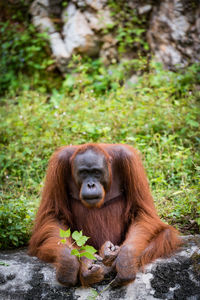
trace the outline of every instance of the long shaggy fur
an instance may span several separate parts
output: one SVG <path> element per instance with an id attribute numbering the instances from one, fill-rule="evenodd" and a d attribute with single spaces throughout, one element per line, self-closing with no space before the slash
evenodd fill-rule
<path id="1" fill-rule="evenodd" d="M 92 144 L 86 144 L 86 145 L 62 147 L 54 153 L 50 160 L 47 172 L 45 185 L 42 196 L 42 200 L 36 218 L 32 236 L 29 247 L 29 254 L 38 256 L 41 259 L 48 262 L 57 263 L 58 259 L 62 254 L 63 246 L 59 242 L 59 228 L 67 229 L 69 227 L 73 230 L 82 230 L 84 235 L 89 236 L 88 244 L 100 249 L 104 242 L 108 240 L 114 244 L 123 245 L 132 245 L 134 248 L 134 255 L 133 260 L 137 269 L 159 257 L 164 257 L 168 256 L 177 249 L 181 242 L 175 229 L 161 221 L 156 212 L 145 172 L 138 152 L 130 146 L 126 145 Z M 86 151 L 88 149 L 93 149 L 97 152 L 104 154 L 109 165 L 109 173 L 115 172 L 111 177 L 112 184 L 113 177 L 117 175 L 120 179 L 122 192 L 119 196 L 107 202 L 100 208 L 89 209 L 83 205 L 80 201 L 71 197 L 69 188 L 70 184 L 73 179 L 71 165 L 76 154 Z M 73 241 L 68 238 L 68 246 Z"/>

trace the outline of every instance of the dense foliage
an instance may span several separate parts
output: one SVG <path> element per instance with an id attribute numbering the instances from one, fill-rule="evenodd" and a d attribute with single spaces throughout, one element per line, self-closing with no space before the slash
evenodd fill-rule
<path id="1" fill-rule="evenodd" d="M 106 68 L 99 59 L 91 59 L 74 57 L 69 66 L 70 73 L 63 78 L 57 74 L 49 71 L 53 68 L 52 62 L 48 57 L 48 51 L 44 37 L 37 34 L 32 26 L 24 27 L 20 25 L 14 27 L 8 21 L 1 26 L 0 64 L 1 68 L 0 81 L 1 102 L 0 109 L 0 179 L 1 185 L 0 198 L 0 248 L 10 247 L 23 245 L 27 242 L 35 213 L 39 200 L 48 161 L 50 156 L 57 147 L 64 145 L 94 142 L 117 143 L 129 143 L 141 151 L 144 162 L 159 214 L 163 220 L 175 225 L 184 232 L 197 232 L 200 224 L 200 203 L 198 197 L 199 193 L 200 155 L 199 151 L 200 141 L 199 131 L 200 69 L 198 65 L 192 66 L 186 70 L 175 73 L 161 69 L 161 65 L 151 62 L 150 65 L 144 57 L 132 59 L 119 64 L 115 62 Z M 138 74 L 131 83 L 127 79 L 133 70 Z M 120 52 L 127 41 L 121 34 L 120 47 Z M 135 40 L 137 33 L 131 32 L 130 36 Z"/>
<path id="2" fill-rule="evenodd" d="M 57 82 L 56 74 L 50 72 L 54 65 L 50 54 L 50 50 L 48 46 L 48 35 L 45 33 L 38 33 L 30 21 L 30 17 L 28 13 L 29 9 L 30 1 L 22 0 L 14 4 L 4 2 L 0 3 L 0 79 L 0 96 L 8 90 L 13 93 L 19 92 L 22 83 L 24 87 L 33 87 L 44 91 L 48 90 L 51 85 L 55 86 Z M 47 69 L 51 75 L 48 81 Z"/>
<path id="3" fill-rule="evenodd" d="M 140 54 L 146 54 L 149 49 L 149 46 L 146 39 L 146 34 L 148 16 L 144 15 L 138 15 L 135 9 L 133 9 L 128 1 L 118 0 L 119 1 L 108 0 L 108 5 L 110 9 L 112 15 L 115 22 L 108 25 L 107 29 L 103 31 L 107 33 L 110 32 L 116 37 L 118 48 L 118 56 L 123 55 L 123 53 L 129 53 L 129 55 L 136 57 Z"/>

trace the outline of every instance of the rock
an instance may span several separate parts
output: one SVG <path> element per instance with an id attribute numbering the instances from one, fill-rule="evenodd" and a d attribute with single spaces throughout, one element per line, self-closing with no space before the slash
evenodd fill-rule
<path id="1" fill-rule="evenodd" d="M 97 15 L 97 14 L 94 13 L 90 11 L 85 10 L 87 11 L 84 11 L 84 16 L 86 17 L 87 21 L 88 22 L 91 29 L 97 31 L 101 30 L 103 28 L 103 24 L 99 19 Z"/>
<path id="2" fill-rule="evenodd" d="M 37 0 L 33 1 L 30 7 L 30 12 L 32 16 L 47 17 L 54 15 L 58 17 L 60 15 L 61 11 L 61 5 L 62 0 Z"/>
<path id="3" fill-rule="evenodd" d="M 60 34 L 55 28 L 54 24 L 50 17 L 49 18 L 50 13 L 51 5 L 57 5 L 60 3 L 60 0 L 35 0 L 32 4 L 30 10 L 31 15 L 32 13 L 32 20 L 33 24 L 37 27 L 40 32 L 47 32 L 49 36 L 50 48 L 51 46 L 52 53 L 56 61 L 58 67 L 61 71 L 62 72 L 66 72 L 66 69 L 67 63 L 70 57 L 70 55 L 67 51 L 63 40 Z"/>
<path id="4" fill-rule="evenodd" d="M 49 34 L 55 33 L 56 31 L 53 23 L 52 22 L 50 18 L 46 17 L 34 16 L 32 19 L 32 21 L 33 23 L 40 32 L 47 32 Z"/>
<path id="5" fill-rule="evenodd" d="M 62 72 L 66 69 L 66 59 L 77 53 L 82 53 L 91 56 L 100 56 L 107 65 L 112 61 L 118 61 L 121 57 L 118 52 L 116 43 L 104 41 L 107 34 L 107 29 L 117 28 L 117 19 L 111 15 L 111 9 L 107 0 L 77 0 L 65 1 L 69 5 L 65 8 L 62 7 L 62 0 L 34 0 L 31 6 L 30 11 L 33 22 L 38 28 L 42 32 L 47 30 L 50 37 L 50 42 L 54 58 L 55 56 L 59 67 Z M 146 14 L 147 23 L 147 39 L 151 49 L 157 61 L 162 62 L 165 67 L 172 70 L 185 67 L 192 63 L 200 62 L 200 0 L 189 1 L 183 0 L 172 0 L 154 1 L 154 3 L 150 0 L 145 1 L 129 0 L 126 2 L 128 9 L 137 11 L 138 16 Z M 134 43 L 133 48 L 126 50 L 134 56 L 140 46 Z M 55 37 L 53 35 L 53 41 L 51 35 L 57 33 L 56 37 L 59 41 L 56 48 Z M 57 28 L 54 24 L 54 22 L 60 23 L 59 32 Z M 126 22 L 132 22 L 128 19 L 123 23 L 126 29 Z M 56 53 L 59 53 L 59 57 L 56 57 Z M 61 50 L 55 49 L 61 47 Z"/>
<path id="6" fill-rule="evenodd" d="M 91 29 L 97 31 L 97 32 L 103 29 L 105 29 L 109 26 L 114 26 L 114 22 L 110 14 L 110 10 L 109 10 L 106 8 L 102 9 L 104 10 L 99 10 L 96 12 L 91 12 L 91 10 L 86 10 L 83 12 Z"/>
<path id="7" fill-rule="evenodd" d="M 67 52 L 65 45 L 61 37 L 60 33 L 56 32 L 56 30 L 53 23 L 52 22 L 48 17 L 44 17 L 40 18 L 39 16 L 34 16 L 33 19 L 33 24 L 38 28 L 40 32 L 47 32 L 49 35 L 49 40 L 52 53 L 56 61 L 57 65 L 61 71 L 61 72 L 65 72 L 67 71 L 67 67 L 66 67 L 70 57 L 70 53 Z"/>
<path id="8" fill-rule="evenodd" d="M 32 16 L 47 17 L 48 17 L 49 13 L 49 0 L 35 0 L 37 1 L 33 1 L 32 5 L 30 7 L 30 13 Z"/>
<path id="9" fill-rule="evenodd" d="M 71 52 L 70 54 L 66 49 L 65 45 L 62 39 L 60 34 L 57 32 L 56 32 L 50 35 L 50 44 L 52 51 L 54 57 L 55 57 L 57 64 L 58 67 L 64 74 L 67 70 L 67 64 L 71 56 Z"/>
<path id="10" fill-rule="evenodd" d="M 51 6 L 58 5 L 62 3 L 62 0 L 48 0 L 50 5 Z"/>
<path id="11" fill-rule="evenodd" d="M 77 6 L 81 8 L 84 7 L 88 6 L 97 11 L 103 8 L 107 1 L 108 0 L 72 0 L 73 2 L 77 4 Z"/>
<path id="12" fill-rule="evenodd" d="M 99 10 L 97 14 L 99 20 L 102 25 L 102 28 L 106 28 L 109 24 L 109 26 L 114 26 L 114 20 L 112 19 L 110 10 L 107 8 L 102 9 L 104 10 Z"/>
<path id="13" fill-rule="evenodd" d="M 100 57 L 101 57 L 103 62 L 105 65 L 109 65 L 111 63 L 116 63 L 117 59 L 117 54 L 118 54 L 116 49 L 113 45 L 112 47 L 109 43 L 104 43 L 104 44 L 101 49 L 100 53 Z"/>
<path id="14" fill-rule="evenodd" d="M 112 46 L 116 45 L 117 44 L 117 40 L 112 36 L 114 35 L 108 34 L 107 34 L 103 36 L 102 39 L 103 42 L 108 44 Z"/>
<path id="15" fill-rule="evenodd" d="M 195 1 L 175 0 L 163 0 L 158 6 L 154 6 L 153 12 L 151 16 L 150 24 L 147 36 L 151 48 L 154 53 L 157 60 L 164 63 L 165 67 L 172 69 L 180 67 L 184 67 L 192 63 L 199 62 L 200 60 L 200 36 L 199 32 L 200 6 L 200 2 L 196 0 Z"/>
<path id="16" fill-rule="evenodd" d="M 70 18 L 75 15 L 76 11 L 77 11 L 76 6 L 72 3 L 70 3 L 67 7 L 63 9 L 62 13 L 61 18 L 64 24 L 68 22 L 69 18 Z"/>
<path id="17" fill-rule="evenodd" d="M 152 5 L 148 4 L 149 5 L 142 6 L 138 8 L 138 12 L 140 15 L 148 13 L 152 10 Z"/>
<path id="18" fill-rule="evenodd" d="M 86 6 L 85 0 L 72 0 L 72 2 L 76 4 L 78 7 L 83 8 Z"/>
<path id="19" fill-rule="evenodd" d="M 117 61 L 117 57 L 118 55 L 116 47 L 117 41 L 111 34 L 107 34 L 102 37 L 102 41 L 103 43 L 100 52 L 100 57 L 101 57 L 103 62 L 107 65 L 109 65 L 111 62 L 114 63 Z"/>
<path id="20" fill-rule="evenodd" d="M 106 0 L 85 0 L 85 3 L 89 6 L 91 6 L 94 10 L 98 10 L 97 11 L 102 9 L 106 3 L 108 1 Z"/>
<path id="21" fill-rule="evenodd" d="M 80 11 L 81 10 L 76 10 L 70 17 L 70 14 L 68 20 L 65 24 L 63 28 L 63 33 L 65 46 L 67 51 L 71 55 L 76 52 L 83 53 L 90 55 L 94 55 L 98 53 L 99 50 L 97 40 L 94 33 L 89 26 L 89 25 L 85 17 Z"/>
<path id="22" fill-rule="evenodd" d="M 109 287 L 97 298 L 106 300 L 113 299 L 142 300 L 146 299 L 150 300 L 159 299 L 174 300 L 172 299 L 189 300 L 198 300 L 200 296 L 200 236 L 189 236 L 184 238 L 185 244 L 182 249 L 171 257 L 166 259 L 157 259 L 154 263 L 147 265 L 143 273 L 139 272 L 136 277 L 135 281 L 127 286 L 113 289 Z M 38 260 L 37 258 L 28 256 L 25 250 L 17 250 L 15 251 L 2 251 L 0 254 L 0 299 L 7 300 L 19 300 L 46 299 L 51 300 L 55 299 L 62 300 L 66 299 L 73 300 L 73 299 L 86 300 L 88 296 L 91 296 L 91 289 L 78 286 L 71 288 L 61 286 L 55 279 L 55 271 L 53 267 Z M 93 287 L 99 292 L 103 290 L 111 280 L 110 278 Z"/>

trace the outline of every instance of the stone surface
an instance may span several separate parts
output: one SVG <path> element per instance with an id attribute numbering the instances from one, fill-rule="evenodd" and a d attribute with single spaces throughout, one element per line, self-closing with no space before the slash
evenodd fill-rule
<path id="1" fill-rule="evenodd" d="M 61 71 L 65 73 L 67 61 L 74 54 L 79 53 L 91 56 L 100 56 L 106 64 L 115 61 L 119 61 L 120 57 L 117 50 L 118 43 L 104 41 L 107 35 L 111 35 L 115 39 L 111 28 L 117 27 L 117 18 L 112 16 L 108 2 L 105 0 L 75 0 L 67 1 L 68 7 L 62 7 L 62 0 L 34 0 L 31 6 L 30 11 L 34 23 L 40 31 L 48 31 L 52 52 L 56 60 Z M 157 61 L 162 62 L 166 68 L 172 69 L 181 68 L 193 63 L 200 61 L 200 0 L 195 0 L 191 1 L 185 0 L 166 0 L 160 1 L 140 0 L 129 0 L 127 3 L 130 10 L 134 9 L 140 18 L 146 15 L 147 21 L 147 37 L 151 50 Z M 55 43 L 55 31 L 57 35 L 58 44 Z M 132 55 L 136 52 L 133 46 Z M 111 30 L 108 34 L 107 29 Z"/>
<path id="2" fill-rule="evenodd" d="M 96 31 L 103 30 L 101 29 L 106 29 L 108 25 L 113 25 L 113 21 L 111 17 L 110 12 L 108 9 L 104 8 L 103 10 L 98 10 L 98 12 L 92 12 L 88 10 L 86 10 L 85 9 L 84 14 L 89 24 L 90 28 L 95 30 Z"/>
<path id="3" fill-rule="evenodd" d="M 113 46 L 107 42 L 105 44 L 103 38 L 94 32 L 98 32 L 113 22 L 109 10 L 105 7 L 106 1 L 102 0 L 90 1 L 91 0 L 79 1 L 73 1 L 69 2 L 67 7 L 63 8 L 59 17 L 63 24 L 62 29 L 62 33 L 58 32 L 54 23 L 53 15 L 58 16 L 58 13 L 61 8 L 61 0 L 34 0 L 30 8 L 30 12 L 32 16 L 32 21 L 41 33 L 45 31 L 49 34 L 49 39 L 52 53 L 56 60 L 58 66 L 61 71 L 65 73 L 67 70 L 67 64 L 71 56 L 75 53 L 82 53 L 91 56 L 96 56 L 101 53 L 102 55 L 111 57 L 116 51 Z M 104 45 L 100 53 L 100 44 Z M 83 12 L 79 9 L 85 8 Z"/>
<path id="4" fill-rule="evenodd" d="M 94 9 L 98 11 L 99 10 L 103 8 L 107 1 L 108 0 L 85 0 L 85 3 L 90 6 Z"/>
<path id="5" fill-rule="evenodd" d="M 49 9 L 48 11 L 49 5 L 49 1 L 47 0 L 36 0 L 38 1 L 34 1 L 30 7 L 30 12 L 32 16 L 38 16 L 42 18 L 43 17 L 48 17 L 49 13 Z"/>
<path id="6" fill-rule="evenodd" d="M 53 23 L 50 18 L 46 17 L 44 17 L 34 16 L 32 19 L 33 23 L 37 28 L 40 32 L 47 32 L 50 36 L 51 34 L 56 32 L 55 27 Z"/>
<path id="7" fill-rule="evenodd" d="M 77 10 L 76 6 L 74 5 L 76 4 L 70 3 L 69 4 L 69 5 L 63 9 L 61 16 L 61 18 L 63 22 L 63 24 L 66 24 L 68 22 L 69 18 L 73 17 L 75 14 Z"/>
<path id="8" fill-rule="evenodd" d="M 191 63 L 200 62 L 200 36 L 198 31 L 200 15 L 200 1 L 196 0 L 192 1 L 180 0 L 163 0 L 159 5 L 154 7 L 148 32 L 148 39 L 150 46 L 158 61 L 163 62 L 165 66 L 171 69 L 180 67 L 184 67 Z"/>
<path id="9" fill-rule="evenodd" d="M 33 23 L 40 32 L 46 32 L 49 36 L 50 48 L 51 46 L 52 53 L 59 68 L 63 73 L 66 72 L 66 67 L 70 57 L 70 54 L 68 53 L 63 40 L 60 33 L 57 31 L 53 22 L 49 16 L 51 13 L 51 9 L 53 9 L 55 5 L 59 6 L 60 0 L 37 0 L 32 3 L 32 4 L 30 8 L 30 12 L 32 15 L 32 21 Z"/>
<path id="10" fill-rule="evenodd" d="M 90 27 L 85 17 L 80 11 L 81 10 L 76 10 L 72 11 L 70 8 L 71 14 L 68 14 L 68 19 L 63 28 L 63 33 L 65 45 L 67 52 L 71 54 L 77 52 L 82 53 L 86 53 L 90 55 L 98 53 L 98 47 L 96 42 L 97 40 L 94 33 Z"/>
<path id="11" fill-rule="evenodd" d="M 180 251 L 170 258 L 166 259 L 159 259 L 146 267 L 143 273 L 139 272 L 134 283 L 127 285 L 129 286 L 113 289 L 109 287 L 96 299 L 103 299 L 110 300 L 112 299 L 147 300 L 161 299 L 196 300 L 200 300 L 200 236 L 191 237 L 184 237 L 185 244 Z M 34 300 L 38 299 L 59 300 L 65 299 L 73 300 L 77 299 L 82 300 L 86 300 L 91 294 L 91 289 L 78 286 L 73 288 L 67 288 L 58 284 L 55 279 L 55 272 L 51 265 L 43 263 L 34 257 L 29 257 L 24 250 L 0 252 L 0 299 L 7 300 Z M 107 285 L 111 278 L 93 287 L 100 293 Z"/>
<path id="12" fill-rule="evenodd" d="M 108 0 L 72 0 L 73 3 L 76 3 L 77 6 L 81 8 L 88 6 L 93 9 L 98 11 L 98 10 L 103 8 L 107 1 Z"/>
<path id="13" fill-rule="evenodd" d="M 147 5 L 139 7 L 138 10 L 138 11 L 140 15 L 148 13 L 152 10 L 152 5 L 148 4 Z"/>
<path id="14" fill-rule="evenodd" d="M 52 34 L 51 33 L 50 44 L 51 48 L 57 64 L 61 72 L 65 73 L 67 70 L 67 64 L 70 58 L 70 53 L 67 52 L 65 45 L 61 37 L 60 33 L 56 32 Z"/>

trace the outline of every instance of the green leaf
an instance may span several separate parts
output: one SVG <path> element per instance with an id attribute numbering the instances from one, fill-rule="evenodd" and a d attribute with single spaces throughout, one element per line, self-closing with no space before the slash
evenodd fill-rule
<path id="1" fill-rule="evenodd" d="M 92 288 L 90 289 L 91 295 L 87 297 L 87 300 L 96 300 L 96 299 L 99 294 L 95 289 Z"/>
<path id="2" fill-rule="evenodd" d="M 80 253 L 79 253 L 78 249 L 74 249 L 72 250 L 71 251 L 71 255 L 76 255 L 74 256 L 80 257 Z"/>
<path id="3" fill-rule="evenodd" d="M 189 119 L 187 122 L 187 123 L 193 127 L 199 127 L 200 126 L 199 123 L 194 120 Z"/>
<path id="4" fill-rule="evenodd" d="M 59 241 L 63 244 L 66 244 L 66 239 L 61 239 L 61 241 Z"/>
<path id="5" fill-rule="evenodd" d="M 81 231 L 80 234 L 78 231 L 74 231 L 72 234 L 72 237 L 76 242 L 82 235 Z"/>
<path id="6" fill-rule="evenodd" d="M 76 242 L 77 245 L 81 247 L 82 246 L 84 245 L 89 238 L 90 237 L 84 236 L 82 235 L 82 231 L 78 232 L 79 231 L 74 231 L 72 235 L 72 237 Z"/>
<path id="7" fill-rule="evenodd" d="M 82 247 L 81 250 L 85 250 L 85 251 L 90 253 L 93 254 L 97 252 L 97 251 L 94 247 L 87 245 L 86 245 Z"/>
<path id="8" fill-rule="evenodd" d="M 70 228 L 66 231 L 65 231 L 61 229 L 60 229 L 59 233 L 60 231 L 60 237 L 65 238 L 71 237 L 70 236 L 71 233 Z"/>
<path id="9" fill-rule="evenodd" d="M 91 294 L 94 296 L 98 296 L 98 293 L 95 289 L 91 288 Z"/>
<path id="10" fill-rule="evenodd" d="M 74 86 L 75 82 L 75 80 L 72 75 L 68 75 L 63 84 L 65 87 L 72 88 Z"/>
<path id="11" fill-rule="evenodd" d="M 4 266 L 8 266 L 10 265 L 4 262 L 0 262 L 0 265 Z"/>
<path id="12" fill-rule="evenodd" d="M 65 231 L 61 229 L 59 231 L 60 237 L 65 237 Z"/>
<path id="13" fill-rule="evenodd" d="M 199 226 L 200 224 L 200 218 L 197 218 L 196 221 Z"/>
<path id="14" fill-rule="evenodd" d="M 84 253 L 80 253 L 80 257 L 86 256 L 85 257 L 92 260 L 96 260 L 96 257 L 92 254 L 88 252 L 82 252 Z"/>
<path id="15" fill-rule="evenodd" d="M 81 247 L 82 246 L 84 245 L 89 238 L 90 237 L 83 236 L 81 237 L 76 241 L 77 245 Z"/>

